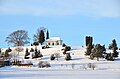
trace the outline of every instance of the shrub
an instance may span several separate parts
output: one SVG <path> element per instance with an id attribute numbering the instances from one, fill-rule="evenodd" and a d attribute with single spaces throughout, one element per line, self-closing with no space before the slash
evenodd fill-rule
<path id="1" fill-rule="evenodd" d="M 31 54 L 28 52 L 28 49 L 27 47 L 25 53 L 26 51 L 24 59 L 25 57 L 25 59 L 29 59 L 29 57 L 26 57 Z"/>
<path id="2" fill-rule="evenodd" d="M 42 49 L 46 49 L 46 46 L 42 46 Z"/>
<path id="3" fill-rule="evenodd" d="M 63 42 L 62 47 L 65 47 L 67 45 L 64 43 Z"/>
<path id="4" fill-rule="evenodd" d="M 42 46 L 42 49 L 50 48 L 49 45 L 45 45 L 47 46 Z"/>
<path id="5" fill-rule="evenodd" d="M 107 53 L 105 57 L 106 60 L 110 61 L 114 61 L 113 53 Z"/>
<path id="6" fill-rule="evenodd" d="M 41 54 L 40 49 L 37 54 L 39 58 L 40 57 L 43 57 L 42 52 Z"/>
<path id="7" fill-rule="evenodd" d="M 70 53 L 66 53 L 66 55 L 65 60 L 68 61 L 66 60 L 71 60 L 71 58 Z"/>
<path id="8" fill-rule="evenodd" d="M 56 59 L 57 57 L 57 62 L 59 57 L 60 59 L 60 53 L 54 53 L 55 57 Z"/>
<path id="9" fill-rule="evenodd" d="M 8 49 L 7 48 L 5 52 L 11 52 L 13 50 L 9 48 Z"/>
<path id="10" fill-rule="evenodd" d="M 92 63 L 88 63 L 87 66 L 88 68 L 92 68 L 94 70 L 96 67 L 96 65 Z"/>
<path id="11" fill-rule="evenodd" d="M 30 52 L 34 52 L 34 50 L 35 49 L 31 48 Z"/>
<path id="12" fill-rule="evenodd" d="M 67 51 L 65 49 L 63 52 L 64 56 L 65 55 Z"/>
<path id="13" fill-rule="evenodd" d="M 31 45 L 37 46 L 40 44 L 37 42 L 33 42 L 33 44 Z"/>
<path id="14" fill-rule="evenodd" d="M 65 50 L 68 51 L 72 50 L 71 49 L 71 47 L 69 46 L 65 46 Z"/>
<path id="15" fill-rule="evenodd" d="M 71 47 L 69 46 L 65 46 L 65 48 L 63 52 L 63 54 L 66 54 L 66 52 L 71 50 Z"/>
<path id="16" fill-rule="evenodd" d="M 33 54 L 32 55 L 32 59 L 35 58 L 43 57 L 43 56 L 40 51 L 39 49 L 38 51 L 36 47 L 35 50 Z"/>
<path id="17" fill-rule="evenodd" d="M 55 60 L 55 55 L 53 53 L 50 57 L 50 60 Z"/>
<path id="18" fill-rule="evenodd" d="M 40 61 L 38 65 L 40 69 L 41 68 L 47 67 L 47 68 L 52 66 L 49 65 L 51 64 L 46 61 Z"/>
<path id="19" fill-rule="evenodd" d="M 50 48 L 49 45 L 46 45 L 46 48 Z"/>
<path id="20" fill-rule="evenodd" d="M 9 57 L 9 52 L 13 51 L 9 48 L 7 49 L 6 49 L 5 53 L 5 57 Z"/>

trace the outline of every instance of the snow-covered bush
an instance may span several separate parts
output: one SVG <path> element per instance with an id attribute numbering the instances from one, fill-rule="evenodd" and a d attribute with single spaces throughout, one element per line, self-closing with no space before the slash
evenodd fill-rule
<path id="1" fill-rule="evenodd" d="M 46 68 L 51 67 L 50 63 L 46 61 L 40 61 L 38 64 L 39 68 L 41 68 L 48 67 Z"/>
<path id="2" fill-rule="evenodd" d="M 59 57 L 60 59 L 60 53 L 56 52 L 58 53 L 54 53 L 55 57 L 56 59 L 57 57 L 57 62 Z"/>
<path id="3" fill-rule="evenodd" d="M 50 56 L 50 60 L 55 60 L 55 58 L 56 58 L 58 62 L 58 58 L 60 58 L 60 53 L 56 52 L 58 53 L 55 53 Z"/>

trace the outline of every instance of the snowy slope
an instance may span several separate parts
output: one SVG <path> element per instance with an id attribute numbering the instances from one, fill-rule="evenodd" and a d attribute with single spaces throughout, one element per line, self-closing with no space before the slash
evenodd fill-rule
<path id="1" fill-rule="evenodd" d="M 120 55 L 116 61 L 107 61 L 103 59 L 100 59 L 100 61 L 96 61 L 96 59 L 94 60 L 90 60 L 89 57 L 85 56 L 84 54 L 85 48 L 80 47 L 76 46 L 72 47 L 72 50 L 68 52 L 71 53 L 72 59 L 73 60 L 67 61 L 64 60 L 65 56 L 64 54 L 63 56 L 61 49 L 64 49 L 60 46 L 56 46 L 58 47 L 53 47 L 46 49 L 42 49 L 42 50 L 38 47 L 43 55 L 43 57 L 42 58 L 34 59 L 23 59 L 24 62 L 31 62 L 36 66 L 34 67 L 20 67 L 16 66 L 6 67 L 0 68 L 0 79 L 22 79 L 20 78 L 29 79 L 62 79 L 68 78 L 71 79 L 120 79 Z M 51 65 L 51 67 L 49 68 L 38 68 L 37 65 L 39 61 L 48 61 Z M 57 62 L 57 60 L 51 61 L 49 57 L 50 57 L 51 53 L 52 54 L 55 53 L 60 53 L 60 57 L 61 56 Z M 88 63 L 94 63 L 96 66 L 95 70 L 93 70 L 87 67 Z M 19 56 L 24 58 L 25 53 L 23 52 L 21 52 Z M 26 47 L 30 49 L 32 48 L 30 47 Z M 73 66 L 74 63 L 74 68 Z"/>

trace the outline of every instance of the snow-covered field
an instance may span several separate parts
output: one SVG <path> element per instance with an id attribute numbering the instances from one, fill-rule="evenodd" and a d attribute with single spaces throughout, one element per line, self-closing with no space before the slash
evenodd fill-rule
<path id="1" fill-rule="evenodd" d="M 72 50 L 70 51 L 72 58 L 72 60 L 68 61 L 64 61 L 65 55 L 63 55 L 61 51 L 62 47 L 52 47 L 54 48 L 45 49 L 41 50 L 41 51 L 43 55 L 42 60 L 41 58 L 37 59 L 31 59 L 25 60 L 23 61 L 32 62 L 34 65 L 34 67 L 22 67 L 16 66 L 4 67 L 0 68 L 0 79 L 33 79 L 67 79 L 65 78 L 72 79 L 120 79 L 120 56 L 114 61 L 107 61 L 103 59 L 100 59 L 100 61 L 96 61 L 96 58 L 95 60 L 91 60 L 86 56 L 84 54 L 85 48 L 79 47 L 72 47 Z M 51 67 L 49 68 L 38 68 L 37 64 L 38 64 L 39 61 L 48 61 L 51 65 Z M 56 53 L 57 52 L 61 53 L 61 56 L 57 62 L 57 60 L 51 61 L 50 58 L 49 58 L 52 53 Z M 96 66 L 94 71 L 93 69 L 87 67 L 88 63 L 92 63 Z M 20 57 L 22 57 L 25 55 L 22 53 L 20 53 Z"/>

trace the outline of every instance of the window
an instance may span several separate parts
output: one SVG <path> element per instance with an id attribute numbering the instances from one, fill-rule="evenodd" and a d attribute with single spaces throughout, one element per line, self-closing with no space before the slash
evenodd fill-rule
<path id="1" fill-rule="evenodd" d="M 50 43 L 47 44 L 50 45 Z"/>
<path id="2" fill-rule="evenodd" d="M 54 43 L 51 44 L 54 45 Z"/>
<path id="3" fill-rule="evenodd" d="M 59 45 L 58 41 L 57 44 L 58 45 Z"/>

